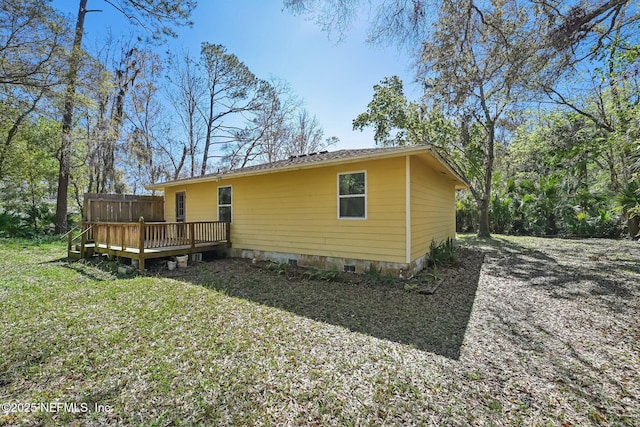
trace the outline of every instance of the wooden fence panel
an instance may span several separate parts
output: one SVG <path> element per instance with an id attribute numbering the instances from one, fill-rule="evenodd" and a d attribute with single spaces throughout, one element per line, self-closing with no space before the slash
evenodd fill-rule
<path id="1" fill-rule="evenodd" d="M 134 222 L 138 221 L 140 217 L 144 217 L 145 221 L 152 222 L 164 221 L 164 200 L 162 196 L 146 196 L 115 194 L 98 194 L 86 193 L 84 199 L 83 214 L 84 220 L 91 222 Z"/>

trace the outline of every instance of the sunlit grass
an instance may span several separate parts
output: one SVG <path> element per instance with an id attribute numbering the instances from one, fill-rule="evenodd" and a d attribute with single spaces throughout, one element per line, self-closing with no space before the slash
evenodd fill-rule
<path id="1" fill-rule="evenodd" d="M 268 270 L 220 271 L 214 264 L 206 268 L 193 267 L 184 279 L 147 275 L 120 276 L 112 266 L 66 262 L 65 242 L 0 241 L 0 402 L 72 402 L 106 406 L 110 411 L 68 412 L 0 412 L 0 424 L 89 425 L 415 425 L 495 425 L 520 423 L 524 425 L 600 424 L 622 425 L 640 415 L 640 406 L 630 398 L 638 388 L 638 346 L 623 347 L 624 360 L 606 362 L 607 383 L 594 383 L 597 372 L 586 372 L 583 359 L 563 359 L 563 371 L 555 370 L 555 353 L 529 350 L 535 344 L 555 348 L 557 336 L 537 344 L 520 334 L 539 319 L 526 313 L 513 312 L 523 323 L 502 325 L 496 321 L 520 304 L 528 311 L 537 306 L 516 300 L 501 301 L 501 311 L 492 312 L 503 289 L 480 290 L 480 304 L 476 300 L 459 360 L 364 332 L 371 328 L 367 310 L 381 314 L 384 298 L 397 298 L 409 316 L 416 298 L 435 298 L 397 290 L 372 289 L 361 285 L 308 280 L 298 283 Z M 600 246 L 560 240 L 495 236 L 491 240 L 459 235 L 459 244 L 490 248 L 497 258 L 517 253 L 523 261 L 532 254 L 553 263 L 562 257 L 585 258 L 585 250 L 598 251 Z M 605 294 L 601 299 L 590 295 L 580 307 L 584 316 L 610 316 L 611 331 L 597 332 L 599 337 L 635 328 L 624 315 L 607 310 L 613 297 Z M 621 272 L 633 281 L 639 276 L 627 251 L 621 249 L 603 254 L 599 262 L 626 263 Z M 402 339 L 421 333 L 425 324 L 406 322 L 400 317 L 383 319 L 388 323 L 396 322 Z M 332 299 L 335 295 L 361 295 L 352 311 Z M 535 384 L 550 384 L 548 391 L 510 382 L 514 375 L 535 380 Z M 534 288 L 534 300 L 543 309 L 555 294 Z M 588 346 L 590 337 L 583 330 L 570 345 Z M 633 295 L 623 301 L 637 313 L 637 301 Z M 579 387 L 598 390 L 597 401 Z M 496 367 L 490 362 L 498 357 L 509 362 Z M 526 288 L 509 286 L 525 298 Z M 559 271 L 567 261 L 563 259 L 553 267 Z"/>

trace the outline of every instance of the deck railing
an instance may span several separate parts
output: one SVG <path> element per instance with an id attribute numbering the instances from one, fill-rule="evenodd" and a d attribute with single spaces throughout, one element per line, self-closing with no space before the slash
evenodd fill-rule
<path id="1" fill-rule="evenodd" d="M 93 222 L 84 222 L 84 228 L 90 228 L 88 239 L 93 240 L 97 246 L 101 245 L 107 248 L 118 247 L 119 250 L 136 249 L 141 253 L 146 249 L 158 249 L 179 246 L 189 246 L 194 247 L 198 244 L 207 243 L 230 242 L 230 223 L 221 221 L 187 222 L 152 222 L 146 223 L 142 220 L 137 223 Z"/>
<path id="2" fill-rule="evenodd" d="M 85 245 L 87 241 L 92 239 L 92 233 L 93 231 L 92 226 L 85 223 L 83 223 L 80 231 L 77 229 L 80 227 L 79 225 L 74 227 L 62 236 L 67 238 L 67 250 L 70 255 L 72 251 L 78 250 L 81 258 L 85 258 Z M 75 231 L 79 231 L 78 235 L 74 236 Z"/>

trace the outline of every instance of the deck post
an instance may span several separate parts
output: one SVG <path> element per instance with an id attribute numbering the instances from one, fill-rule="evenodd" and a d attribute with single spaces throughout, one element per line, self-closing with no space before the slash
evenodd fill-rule
<path id="1" fill-rule="evenodd" d="M 227 243 L 230 243 L 230 227 L 231 223 L 230 222 L 226 222 L 225 225 L 225 239 Z"/>
<path id="2" fill-rule="evenodd" d="M 72 242 L 73 238 L 72 236 L 73 232 L 74 231 L 70 230 L 67 235 L 68 237 L 68 252 L 70 252 L 72 248 Z"/>
<path id="3" fill-rule="evenodd" d="M 123 225 L 120 226 L 121 230 L 121 250 L 124 251 L 125 251 L 126 248 L 125 243 L 125 237 L 126 227 Z"/>
<path id="4" fill-rule="evenodd" d="M 144 254 L 145 232 L 145 223 L 144 218 L 142 215 L 139 219 L 139 238 L 138 242 L 139 256 L 138 264 L 140 270 L 144 270 Z"/>
<path id="5" fill-rule="evenodd" d="M 87 241 L 85 223 L 83 223 L 83 227 L 81 229 L 82 231 L 80 247 L 80 255 L 81 259 L 85 259 L 85 250 L 86 252 L 85 246 Z"/>
<path id="6" fill-rule="evenodd" d="M 194 234 L 195 229 L 195 225 L 192 221 L 191 223 L 188 223 L 190 236 L 190 242 L 192 250 L 194 247 L 195 249 L 195 232 Z"/>

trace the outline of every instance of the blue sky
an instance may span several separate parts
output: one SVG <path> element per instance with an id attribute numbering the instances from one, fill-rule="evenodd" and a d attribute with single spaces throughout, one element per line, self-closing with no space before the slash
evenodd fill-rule
<path id="1" fill-rule="evenodd" d="M 194 27 L 178 29 L 179 39 L 170 41 L 159 49 L 178 51 L 183 48 L 197 54 L 203 41 L 224 45 L 242 61 L 260 78 L 277 77 L 286 80 L 300 97 L 304 99 L 306 108 L 317 117 L 325 132 L 325 137 L 337 136 L 341 141 L 334 149 L 374 147 L 373 133 L 370 129 L 363 132 L 352 130 L 352 120 L 364 111 L 373 94 L 373 86 L 386 76 L 399 75 L 405 83 L 405 92 L 409 98 L 418 98 L 419 92 L 411 83 L 413 75 L 410 59 L 393 47 L 383 48 L 366 45 L 366 17 L 357 23 L 342 42 L 336 43 L 313 22 L 284 10 L 282 0 L 201 0 L 193 17 Z M 114 36 L 131 33 L 132 29 L 127 21 L 102 0 L 88 0 L 88 9 L 103 9 L 102 13 L 91 13 L 86 16 L 84 46 L 93 46 L 110 28 Z M 74 22 L 80 0 L 54 0 L 53 6 L 72 17 Z"/>

